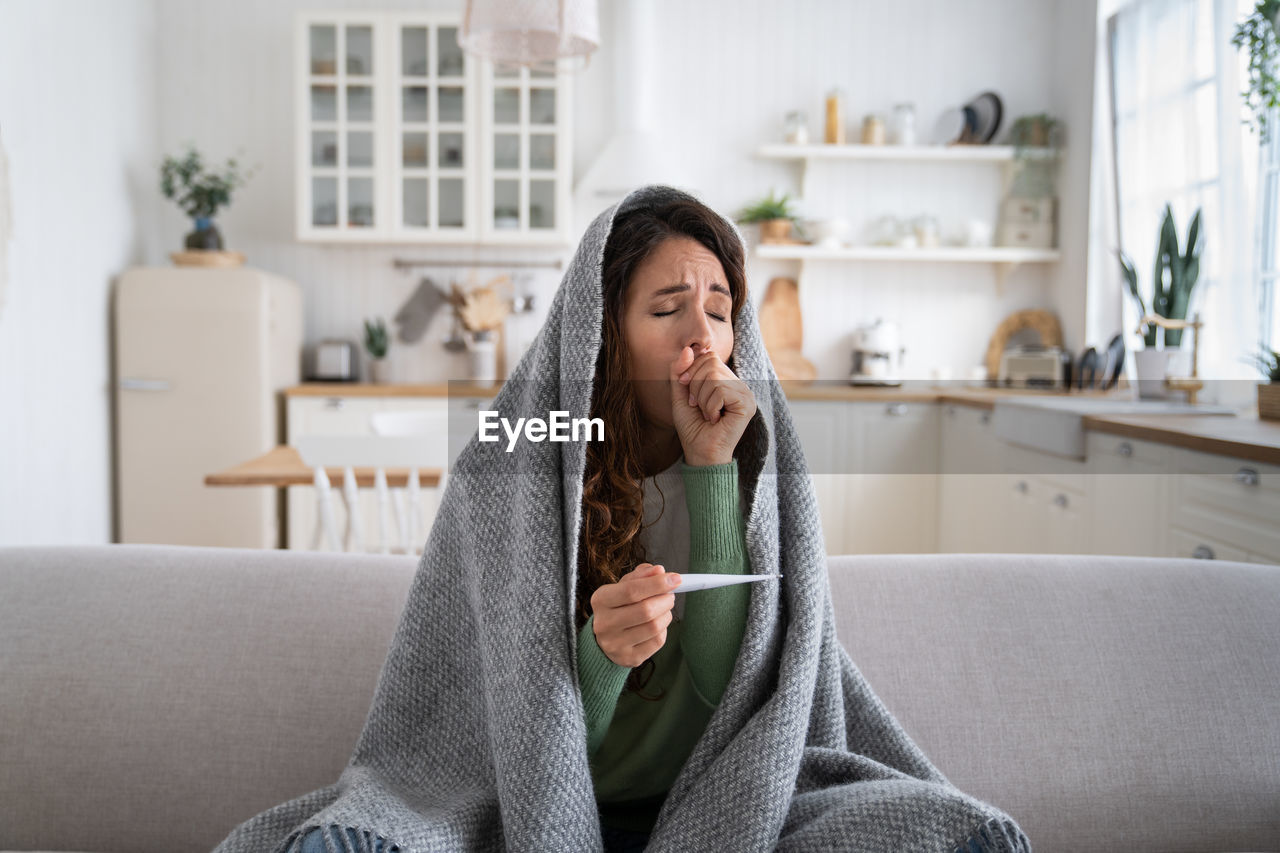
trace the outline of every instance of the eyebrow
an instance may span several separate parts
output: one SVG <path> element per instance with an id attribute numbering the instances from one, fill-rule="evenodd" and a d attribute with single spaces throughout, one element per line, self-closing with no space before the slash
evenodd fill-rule
<path id="1" fill-rule="evenodd" d="M 677 293 L 687 292 L 693 288 L 687 283 L 677 283 L 658 290 L 651 294 L 651 298 L 657 298 Z M 732 295 L 726 286 L 720 283 L 715 283 L 711 285 L 711 290 L 729 297 L 732 299 Z"/>

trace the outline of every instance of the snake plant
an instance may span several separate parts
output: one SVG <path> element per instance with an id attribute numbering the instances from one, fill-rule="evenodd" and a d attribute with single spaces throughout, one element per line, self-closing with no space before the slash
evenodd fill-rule
<path id="1" fill-rule="evenodd" d="M 1202 249 L 1201 228 L 1201 210 L 1197 209 L 1188 228 L 1185 253 L 1180 250 L 1171 206 L 1166 204 L 1158 241 L 1154 266 L 1152 302 L 1149 310 L 1138 288 L 1136 271 L 1131 259 L 1121 250 L 1117 250 L 1121 266 L 1131 294 L 1138 304 L 1141 316 L 1151 313 L 1170 319 L 1185 320 L 1192 292 L 1198 279 L 1200 255 Z M 1163 329 L 1165 349 L 1179 348 L 1183 329 Z M 1146 348 L 1156 348 L 1157 334 L 1162 329 L 1149 323 L 1143 336 Z"/>

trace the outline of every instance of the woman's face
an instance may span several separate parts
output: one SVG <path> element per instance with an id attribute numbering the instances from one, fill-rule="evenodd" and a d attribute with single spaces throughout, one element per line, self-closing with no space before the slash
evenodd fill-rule
<path id="1" fill-rule="evenodd" d="M 624 300 L 622 330 L 631 365 L 636 394 L 642 417 L 652 425 L 673 428 L 670 382 L 671 365 L 686 346 L 693 346 L 695 356 L 710 349 L 726 364 L 733 351 L 732 298 L 726 276 L 717 256 L 695 239 L 674 236 L 662 242 L 633 272 Z"/>

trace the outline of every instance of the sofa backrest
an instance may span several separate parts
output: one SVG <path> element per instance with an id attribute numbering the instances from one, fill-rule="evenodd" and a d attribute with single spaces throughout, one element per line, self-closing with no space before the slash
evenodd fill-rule
<path id="1" fill-rule="evenodd" d="M 829 569 L 838 637 L 875 692 L 940 771 L 960 789 L 1004 809 L 1019 822 L 1037 851 L 1076 850 L 1173 851 L 1280 850 L 1280 566 L 1185 559 L 1066 555 L 953 554 L 833 557 Z"/>
<path id="2" fill-rule="evenodd" d="M 1005 809 L 1019 821 L 1038 851 L 1062 849 L 1190 850 L 1275 849 L 1280 825 L 1280 568 L 1187 560 L 1031 555 L 859 556 L 831 558 L 830 575 L 839 638 L 879 697 L 942 772 L 962 790 Z M 414 558 L 155 546 L 0 548 L 0 850 L 207 851 L 239 822 L 277 803 L 335 782 L 351 755 L 416 566 Z"/>

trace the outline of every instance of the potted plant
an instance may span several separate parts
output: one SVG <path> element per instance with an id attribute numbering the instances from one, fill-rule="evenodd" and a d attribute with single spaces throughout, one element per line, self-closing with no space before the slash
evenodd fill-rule
<path id="1" fill-rule="evenodd" d="M 194 220 L 194 230 L 185 237 L 185 248 L 191 251 L 222 251 L 224 247 L 222 236 L 213 221 L 220 207 L 230 204 L 233 189 L 245 184 L 253 173 L 252 169 L 242 174 L 235 158 L 230 158 L 221 172 L 205 169 L 201 155 L 193 145 L 188 145 L 187 152 L 180 158 L 170 156 L 165 158 L 161 167 L 161 190 L 165 198 L 175 200 L 184 213 Z"/>
<path id="2" fill-rule="evenodd" d="M 1257 365 L 1268 380 L 1257 385 L 1257 403 L 1259 418 L 1280 421 L 1280 353 L 1261 345 L 1258 355 L 1254 356 Z"/>
<path id="3" fill-rule="evenodd" d="M 385 360 L 389 346 L 389 338 L 384 320 L 378 316 L 372 324 L 369 320 L 364 320 L 364 346 L 371 359 L 370 364 L 370 378 L 372 382 L 382 384 L 390 382 L 390 364 Z"/>
<path id="4" fill-rule="evenodd" d="M 738 221 L 743 224 L 753 224 L 757 222 L 760 226 L 762 243 L 784 243 L 789 241 L 793 222 L 795 222 L 796 214 L 788 193 L 776 199 L 772 190 L 768 196 L 744 208 L 737 217 Z"/>
<path id="5" fill-rule="evenodd" d="M 1159 234 L 1154 267 L 1151 301 L 1149 310 L 1138 288 L 1136 270 L 1128 256 L 1121 250 L 1116 250 L 1129 291 L 1137 303 L 1141 318 L 1149 313 L 1176 320 L 1185 320 L 1192 293 L 1198 278 L 1200 256 L 1202 249 L 1201 210 L 1197 209 L 1188 228 L 1185 251 L 1180 250 L 1171 206 L 1166 204 Z M 1144 348 L 1134 354 L 1141 396 L 1163 396 L 1163 381 L 1169 374 L 1169 356 L 1180 347 L 1183 329 L 1163 329 L 1147 322 L 1144 334 Z M 1157 344 L 1162 332 L 1163 349 Z"/>
<path id="6" fill-rule="evenodd" d="M 1237 26 L 1231 42 L 1238 50 L 1248 44 L 1248 87 L 1242 94 L 1247 108 L 1251 111 L 1254 125 L 1259 130 L 1261 143 L 1266 143 L 1269 138 L 1268 118 L 1270 110 L 1280 105 L 1280 79 L 1275 75 L 1280 64 L 1280 50 L 1277 45 L 1277 17 L 1280 13 L 1280 0 L 1259 0 L 1251 14 Z"/>

